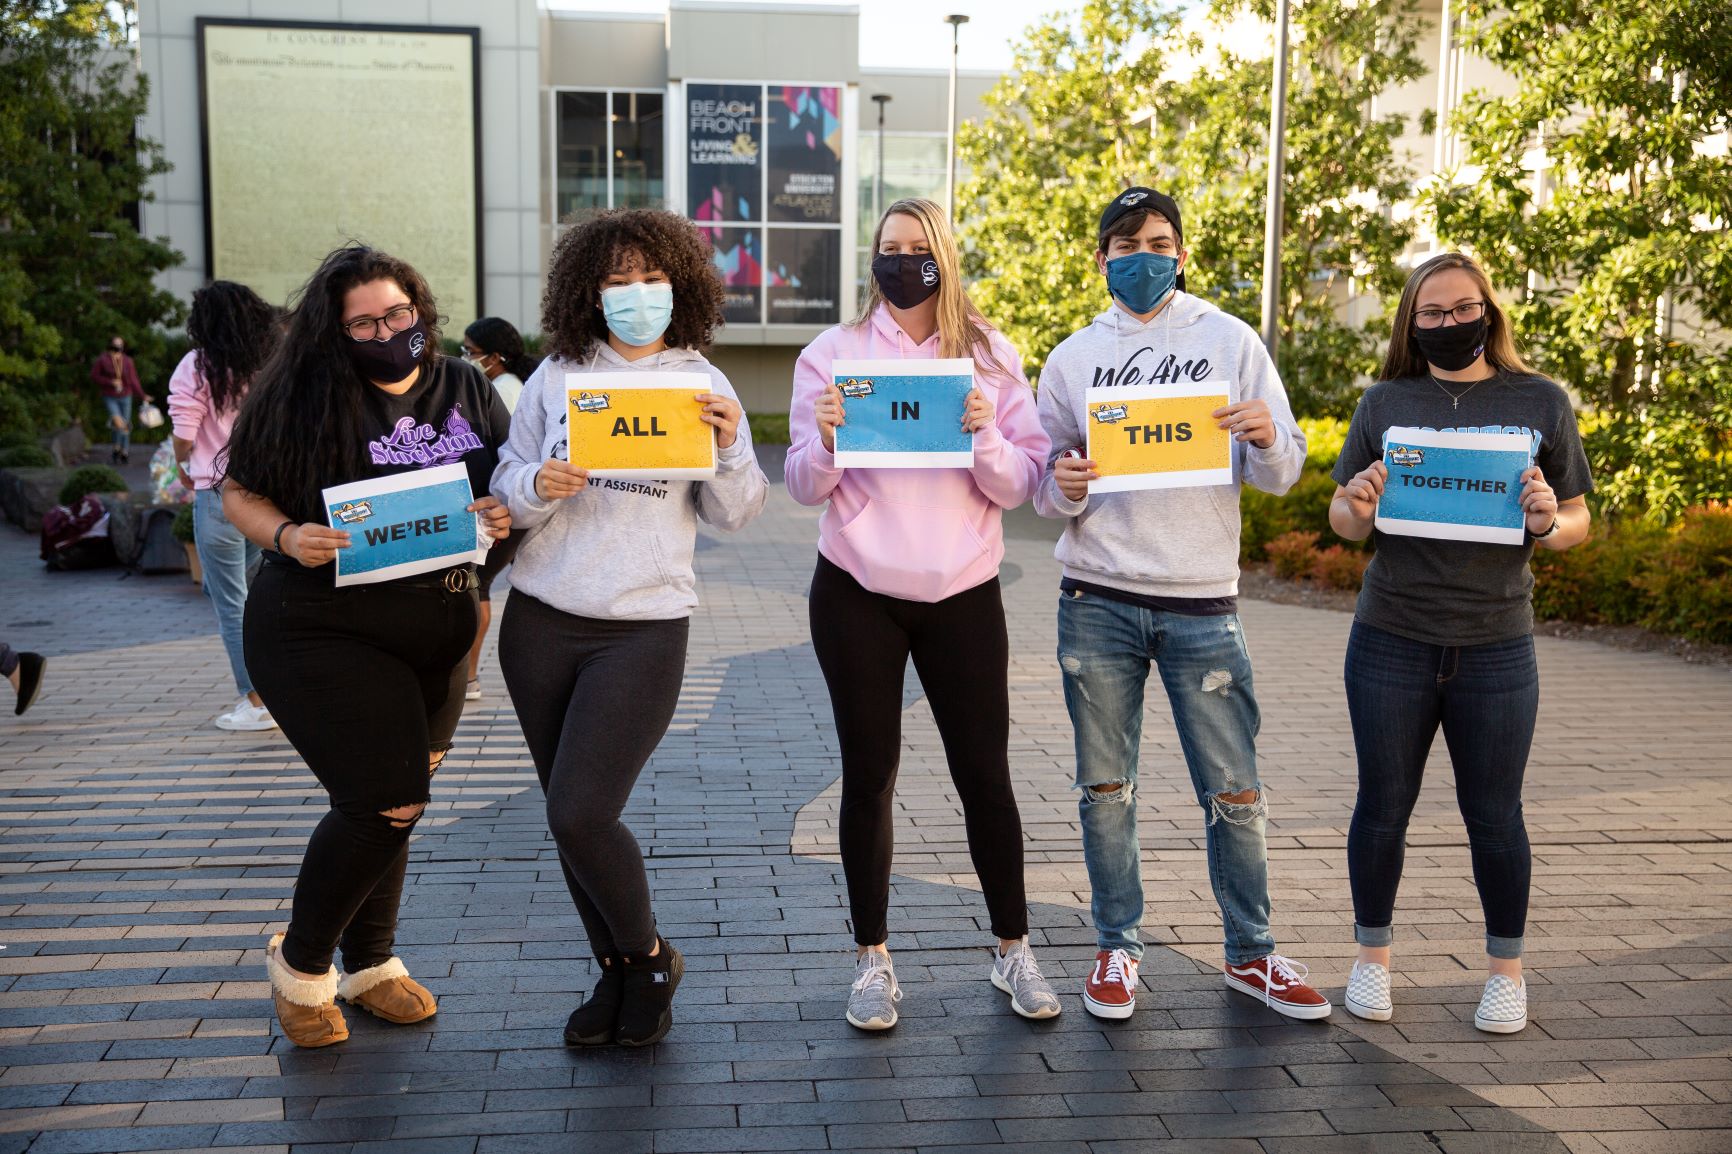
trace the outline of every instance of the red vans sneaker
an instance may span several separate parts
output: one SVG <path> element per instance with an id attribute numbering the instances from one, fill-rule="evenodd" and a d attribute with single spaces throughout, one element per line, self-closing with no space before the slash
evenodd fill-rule
<path id="1" fill-rule="evenodd" d="M 1138 984 L 1138 963 L 1123 949 L 1098 951 L 1095 965 L 1086 979 L 1083 996 L 1084 1005 L 1090 1014 L 1098 1018 L 1117 1020 L 1129 1019 L 1134 1011 Z"/>
<path id="2" fill-rule="evenodd" d="M 1228 987 L 1256 998 L 1279 1013 L 1292 1018 L 1308 1020 L 1325 1018 L 1332 1012 L 1332 1006 L 1326 997 L 1305 983 L 1309 968 L 1277 954 L 1271 954 L 1242 966 L 1229 965 L 1225 966 L 1225 980 Z"/>

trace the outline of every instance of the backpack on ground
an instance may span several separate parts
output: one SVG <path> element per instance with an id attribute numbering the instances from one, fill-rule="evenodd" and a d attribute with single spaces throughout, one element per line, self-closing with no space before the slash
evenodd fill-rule
<path id="1" fill-rule="evenodd" d="M 174 537 L 173 528 L 176 513 L 175 509 L 156 506 L 142 512 L 142 523 L 138 535 L 138 553 L 130 567 L 146 575 L 185 573 L 190 570 L 185 549 L 180 541 Z"/>
<path id="2" fill-rule="evenodd" d="M 40 557 L 51 571 L 95 568 L 114 564 L 116 560 L 113 544 L 107 533 L 107 512 L 99 499 L 93 495 L 86 495 L 72 506 L 58 505 L 44 514 L 41 532 Z"/>

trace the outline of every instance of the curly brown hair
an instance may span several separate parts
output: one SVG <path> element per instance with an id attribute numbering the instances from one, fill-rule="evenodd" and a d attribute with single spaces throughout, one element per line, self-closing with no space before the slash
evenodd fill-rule
<path id="1" fill-rule="evenodd" d="M 672 283 L 673 313 L 665 338 L 670 347 L 697 349 L 709 344 L 723 320 L 724 289 L 705 238 L 689 221 L 673 212 L 643 209 L 618 209 L 601 213 L 567 232 L 555 246 L 542 303 L 542 327 L 549 354 L 572 360 L 584 358 L 595 343 L 608 338 L 600 300 L 601 284 L 610 273 L 639 261 L 644 269 L 661 269 Z"/>

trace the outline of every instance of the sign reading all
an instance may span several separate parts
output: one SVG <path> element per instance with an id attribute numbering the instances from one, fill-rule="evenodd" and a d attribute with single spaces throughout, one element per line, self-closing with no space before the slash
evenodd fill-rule
<path id="1" fill-rule="evenodd" d="M 701 419 L 702 406 L 695 396 L 713 391 L 711 377 L 699 372 L 633 372 L 565 374 L 568 402 L 568 458 L 571 464 L 586 469 L 591 476 L 663 480 L 707 480 L 714 477 L 716 466 L 715 428 Z"/>

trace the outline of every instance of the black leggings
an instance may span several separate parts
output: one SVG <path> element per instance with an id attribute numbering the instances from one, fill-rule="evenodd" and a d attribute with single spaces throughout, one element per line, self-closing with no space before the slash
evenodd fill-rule
<path id="1" fill-rule="evenodd" d="M 999 584 L 996 578 L 933 604 L 873 594 L 837 565 L 820 556 L 811 586 L 810 617 L 814 648 L 830 692 L 843 767 L 839 842 L 857 944 L 870 947 L 886 942 L 888 896 L 893 853 L 893 800 L 900 755 L 903 682 L 907 662 L 911 654 L 943 741 L 952 780 L 962 804 L 970 854 L 986 900 L 993 934 L 1002 939 L 1022 938 L 1028 931 L 1020 818 L 1008 771 L 1008 638 Z"/>
<path id="2" fill-rule="evenodd" d="M 596 956 L 648 954 L 658 938 L 641 848 L 620 818 L 637 778 L 671 723 L 683 679 L 690 619 L 638 621 L 598 620 L 565 613 L 518 590 L 507 601 L 499 636 L 500 667 L 546 796 L 547 818 L 569 890 Z"/>
<path id="3" fill-rule="evenodd" d="M 282 957 L 292 969 L 313 975 L 326 972 L 340 943 L 345 971 L 355 973 L 390 960 L 412 828 L 429 796 L 429 756 L 449 749 L 463 706 L 466 656 L 478 623 L 475 594 L 401 582 L 334 588 L 329 572 L 270 562 L 263 565 L 247 599 L 243 631 L 246 662 L 257 691 L 284 733 L 330 796 L 331 808 L 312 833 L 298 876 Z"/>

